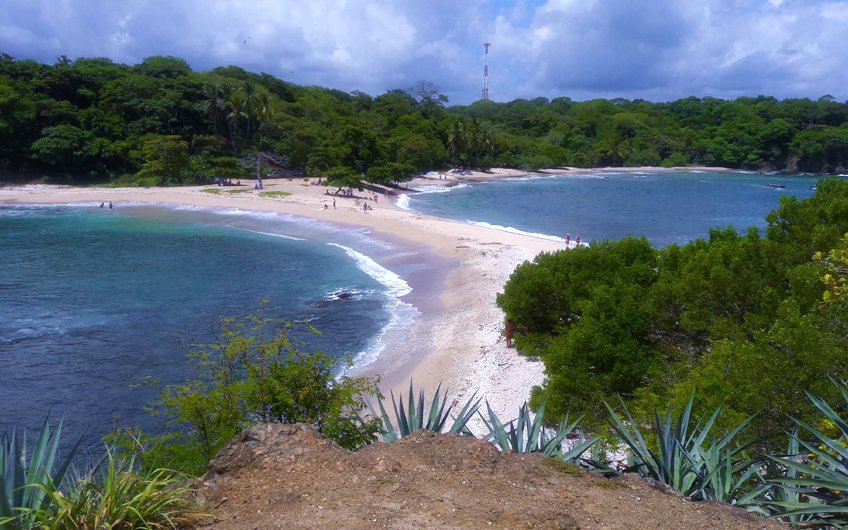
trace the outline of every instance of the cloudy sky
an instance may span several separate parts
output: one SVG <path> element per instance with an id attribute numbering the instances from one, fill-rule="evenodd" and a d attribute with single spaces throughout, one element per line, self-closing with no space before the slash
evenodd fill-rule
<path id="1" fill-rule="evenodd" d="M 467 104 L 481 97 L 484 42 L 490 42 L 489 65 L 490 98 L 500 102 L 523 98 L 567 96 L 577 100 L 618 97 L 665 101 L 693 95 L 731 98 L 764 94 L 780 98 L 833 96 L 840 101 L 848 100 L 848 1 L 820 0 L 63 0 L 2 0 L 0 7 L 0 51 L 19 59 L 32 59 L 51 64 L 59 57 L 104 57 L 131 65 L 152 54 L 184 57 L 196 71 L 232 64 L 301 84 L 312 84 L 378 95 L 393 88 L 407 88 L 419 80 L 435 82 L 454 104 Z"/>

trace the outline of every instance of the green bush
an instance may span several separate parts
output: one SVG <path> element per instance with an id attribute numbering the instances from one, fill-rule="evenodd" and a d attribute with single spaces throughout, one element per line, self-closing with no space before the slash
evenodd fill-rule
<path id="1" fill-rule="evenodd" d="M 53 489 L 49 492 L 54 507 L 48 514 L 42 514 L 41 521 L 45 528 L 53 530 L 75 530 L 102 529 L 122 530 L 176 528 L 178 524 L 194 512 L 183 497 L 189 489 L 176 486 L 177 478 L 173 473 L 163 469 L 144 471 L 137 470 L 135 456 L 118 457 L 107 448 L 104 470 L 96 467 L 83 476 L 78 477 L 65 494 Z"/>
<path id="2" fill-rule="evenodd" d="M 193 375 L 186 383 L 166 387 L 154 409 L 179 428 L 168 436 L 168 440 L 152 439 L 156 461 L 146 465 L 170 464 L 190 473 L 199 473 L 211 457 L 235 435 L 256 422 L 309 423 L 316 424 L 324 434 L 346 448 L 353 449 L 373 441 L 380 428 L 379 419 L 362 417 L 365 395 L 378 396 L 375 380 L 367 378 L 336 377 L 337 361 L 321 353 L 309 354 L 299 351 L 290 333 L 295 324 L 264 318 L 261 313 L 244 320 L 222 318 L 221 343 L 201 346 L 188 356 Z M 180 458 L 187 454 L 192 455 L 188 463 Z"/>

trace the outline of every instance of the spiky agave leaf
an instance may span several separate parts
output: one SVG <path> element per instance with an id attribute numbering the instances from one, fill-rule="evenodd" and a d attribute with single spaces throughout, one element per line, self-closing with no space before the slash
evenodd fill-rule
<path id="1" fill-rule="evenodd" d="M 379 415 L 368 398 L 366 398 L 365 401 L 373 417 L 380 419 L 382 423 L 382 427 L 380 431 L 384 442 L 392 442 L 398 440 L 397 432 L 385 409 L 382 399 L 378 395 L 378 404 L 380 411 Z"/>
<path id="2" fill-rule="evenodd" d="M 756 471 L 749 471 L 753 463 L 740 456 L 745 447 L 732 446 L 731 442 L 752 419 L 746 419 L 720 439 L 707 445 L 707 437 L 721 411 L 720 406 L 708 417 L 702 418 L 690 429 L 692 410 L 695 396 L 693 392 L 678 418 L 674 420 L 670 404 L 664 417 L 657 412 L 655 425 L 657 444 L 656 452 L 649 447 L 623 401 L 619 397 L 627 419 L 626 424 L 606 402 L 605 404 L 610 414 L 610 422 L 615 431 L 630 448 L 636 461 L 634 468 L 644 475 L 659 481 L 684 495 L 698 500 L 705 499 L 726 498 L 741 495 L 741 487 Z"/>
<path id="3" fill-rule="evenodd" d="M 803 429 L 813 436 L 815 443 L 801 439 L 795 429 L 791 435 L 797 453 L 801 446 L 809 457 L 803 461 L 791 457 L 783 458 L 775 456 L 769 457 L 787 469 L 787 476 L 770 481 L 783 490 L 783 496 L 792 498 L 768 503 L 778 509 L 778 513 L 773 516 L 786 520 L 804 516 L 810 517 L 805 522 L 826 525 L 848 525 L 848 498 L 845 494 L 848 489 L 848 449 L 842 444 L 848 437 L 848 425 L 831 406 L 822 399 L 807 392 L 808 399 L 839 429 L 839 437 L 835 439 L 825 434 L 815 427 L 794 417 L 795 425 Z M 846 403 L 848 403 L 848 390 L 845 385 L 831 379 L 837 387 Z"/>
<path id="4" fill-rule="evenodd" d="M 550 456 L 555 456 L 568 460 L 575 460 L 593 445 L 599 438 L 584 441 L 564 453 L 561 449 L 562 441 L 567 435 L 575 430 L 578 420 L 569 422 L 568 416 L 550 433 L 544 427 L 544 414 L 546 402 L 542 403 L 532 416 L 526 401 L 519 409 L 518 417 L 505 425 L 498 417 L 487 402 L 488 421 L 480 415 L 489 432 L 483 438 L 498 446 L 503 452 L 513 452 L 521 454 L 532 453 L 540 453 Z"/>
<path id="5" fill-rule="evenodd" d="M 58 491 L 71 464 L 73 458 L 82 440 L 81 436 L 74 445 L 58 470 L 54 471 L 63 420 L 57 422 L 56 429 L 52 431 L 47 417 L 40 430 L 30 458 L 27 459 L 26 430 L 19 439 L 14 428 L 10 436 L 4 434 L 0 451 L 0 525 L 0 529 L 15 529 L 32 527 L 38 514 L 48 506 L 50 499 L 47 492 Z"/>
<path id="6" fill-rule="evenodd" d="M 662 474 L 657 463 L 659 459 L 646 443 L 642 434 L 629 412 L 623 400 L 619 397 L 621 404 L 626 415 L 627 424 L 620 418 L 608 403 L 603 402 L 609 413 L 609 420 L 611 425 L 616 433 L 632 451 L 637 463 L 632 467 L 644 476 L 648 476 L 657 480 L 661 480 Z"/>
<path id="7" fill-rule="evenodd" d="M 408 401 L 404 403 L 403 397 L 396 399 L 392 391 L 390 394 L 397 427 L 390 419 L 383 404 L 382 398 L 378 396 L 379 415 L 368 399 L 366 402 L 373 416 L 379 418 L 383 423 L 382 436 L 384 441 L 389 442 L 408 436 L 420 430 L 429 430 L 435 432 L 444 432 L 450 418 L 453 405 L 447 406 L 448 392 L 442 394 L 440 383 L 430 401 L 429 409 L 425 415 L 425 398 L 423 390 L 419 391 L 417 400 L 415 399 L 414 386 L 411 380 L 408 392 Z M 481 398 L 476 398 L 477 392 L 474 392 L 454 418 L 447 432 L 466 434 L 471 434 L 467 427 L 467 423 L 479 409 Z"/>

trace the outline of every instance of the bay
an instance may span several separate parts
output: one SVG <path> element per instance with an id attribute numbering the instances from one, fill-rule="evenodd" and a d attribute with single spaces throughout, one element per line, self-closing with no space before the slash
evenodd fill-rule
<path id="1" fill-rule="evenodd" d="M 413 210 L 437 216 L 557 239 L 570 235 L 573 240 L 578 234 L 585 241 L 622 238 L 628 236 L 646 236 L 655 246 L 662 247 L 672 244 L 684 244 L 696 238 L 707 237 L 710 229 L 732 226 L 743 233 L 749 226 L 765 227 L 765 215 L 778 206 L 781 196 L 809 197 L 818 178 L 804 175 L 785 176 L 729 172 L 609 172 L 526 177 L 465 184 L 451 188 L 440 186 L 424 187 L 401 201 L 401 205 Z"/>
<path id="2" fill-rule="evenodd" d="M 340 371 L 348 358 L 363 364 L 374 358 L 382 347 L 379 340 L 388 327 L 407 323 L 415 319 L 415 308 L 399 299 L 411 289 L 401 276 L 378 265 L 370 256 L 389 258 L 399 250 L 356 229 L 345 229 L 271 214 L 141 206 L 101 209 L 91 205 L 0 207 L 0 316 L 0 433 L 13 427 L 37 429 L 44 417 L 65 418 L 64 442 L 84 436 L 87 449 L 97 448 L 100 437 L 118 425 L 139 426 L 154 433 L 163 430 L 162 419 L 152 417 L 142 409 L 157 397 L 158 388 L 139 384 L 149 377 L 163 385 L 182 382 L 187 374 L 185 356 L 195 345 L 215 342 L 218 317 L 251 315 L 266 300 L 266 316 L 308 323 L 321 332 L 318 336 L 301 327 L 296 334 L 304 351 L 321 351 L 340 359 Z M 421 264 L 409 260 L 395 268 L 403 275 Z"/>

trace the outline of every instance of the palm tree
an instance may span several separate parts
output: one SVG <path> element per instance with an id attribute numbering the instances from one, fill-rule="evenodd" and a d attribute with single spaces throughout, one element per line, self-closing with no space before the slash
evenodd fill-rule
<path id="1" fill-rule="evenodd" d="M 246 119 L 247 115 L 245 109 L 245 96 L 243 92 L 239 90 L 234 90 L 230 95 L 228 102 L 228 106 L 229 112 L 226 117 L 230 133 L 232 143 L 235 150 L 238 151 L 237 142 L 237 138 L 239 133 L 240 123 L 242 119 Z"/>
<path id="2" fill-rule="evenodd" d="M 218 129 L 219 121 L 227 107 L 228 95 L 227 90 L 227 86 L 219 83 L 204 85 L 203 94 L 205 98 L 202 104 L 202 110 L 208 115 L 216 134 L 218 133 Z"/>

